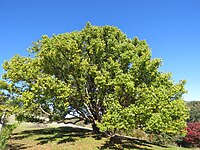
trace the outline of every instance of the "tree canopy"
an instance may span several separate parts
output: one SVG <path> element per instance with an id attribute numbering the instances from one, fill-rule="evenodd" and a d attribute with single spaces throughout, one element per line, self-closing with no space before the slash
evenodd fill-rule
<path id="1" fill-rule="evenodd" d="M 93 26 L 88 23 L 82 31 L 77 31 L 56 35 L 49 37 L 45 35 L 41 39 L 34 43 L 34 46 L 29 49 L 30 57 L 25 57 L 16 55 L 10 60 L 3 64 L 5 71 L 3 78 L 11 84 L 16 98 L 20 105 L 20 109 L 23 114 L 30 114 L 34 116 L 44 115 L 49 117 L 50 121 L 63 121 L 68 113 L 80 119 L 82 119 L 92 124 L 95 131 L 101 130 L 102 131 L 127 130 L 134 128 L 140 128 L 147 132 L 164 133 L 170 133 L 175 134 L 184 132 L 188 115 L 188 110 L 185 105 L 182 95 L 187 91 L 184 88 L 185 80 L 181 81 L 175 85 L 170 73 L 163 73 L 158 70 L 161 65 L 161 59 L 152 59 L 151 55 L 151 51 L 147 43 L 143 40 L 141 41 L 137 38 L 129 39 L 122 31 L 115 27 L 111 26 Z"/>

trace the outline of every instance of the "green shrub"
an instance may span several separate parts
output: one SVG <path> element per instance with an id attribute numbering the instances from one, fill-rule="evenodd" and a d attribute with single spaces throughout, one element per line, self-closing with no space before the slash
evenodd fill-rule
<path id="1" fill-rule="evenodd" d="M 117 130 L 116 129 L 115 134 L 118 134 L 124 136 L 129 136 L 134 137 L 141 140 L 148 140 L 148 134 L 143 131 L 144 130 L 138 129 L 131 129 L 127 131 L 121 130 Z"/>
<path id="2" fill-rule="evenodd" d="M 131 129 L 133 130 L 129 130 L 126 134 L 126 135 L 134 137 L 139 139 L 146 140 L 147 140 L 147 135 L 143 130 L 139 129 Z"/>
<path id="3" fill-rule="evenodd" d="M 1 150 L 6 149 L 7 143 L 14 128 L 16 128 L 16 127 L 15 123 L 14 125 L 8 125 L 4 126 L 1 132 L 0 133 L 0 148 Z"/>
<path id="4" fill-rule="evenodd" d="M 162 133 L 164 134 L 149 134 L 148 138 L 150 142 L 160 145 L 172 145 L 176 146 L 178 143 L 178 142 L 182 140 L 183 136 L 181 135 L 174 135 L 166 134 Z"/>

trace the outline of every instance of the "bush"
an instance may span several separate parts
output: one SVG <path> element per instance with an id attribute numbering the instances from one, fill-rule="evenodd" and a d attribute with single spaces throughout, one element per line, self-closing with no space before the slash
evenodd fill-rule
<path id="1" fill-rule="evenodd" d="M 185 146 L 200 147 L 200 122 L 195 122 L 191 123 L 188 123 L 187 130 L 187 134 L 183 139 L 183 143 L 184 141 Z"/>
<path id="2" fill-rule="evenodd" d="M 17 125 L 6 125 L 6 127 L 5 125 L 0 133 L 0 149 L 2 150 L 6 148 L 7 144 L 8 141 L 13 130 L 16 126 Z"/>
<path id="3" fill-rule="evenodd" d="M 147 135 L 143 130 L 139 129 L 131 129 L 133 130 L 129 130 L 128 133 L 127 131 L 125 135 L 134 137 L 138 139 L 145 140 L 149 139 L 147 138 L 148 136 Z"/>
<path id="4" fill-rule="evenodd" d="M 173 135 L 162 133 L 158 134 L 149 134 L 148 139 L 149 141 L 155 144 L 162 145 L 172 145 L 176 146 L 177 145 L 177 141 L 181 141 L 182 139 L 182 135 Z"/>
<path id="5" fill-rule="evenodd" d="M 183 137 L 183 135 L 175 135 L 164 133 L 159 133 L 161 134 L 155 133 L 147 133 L 140 129 L 134 129 L 126 131 L 120 130 L 121 131 L 116 131 L 116 135 L 117 134 L 128 136 L 131 136 L 141 140 L 145 140 L 152 143 L 160 145 L 171 145 L 178 146 L 176 145 L 180 142 L 178 141 L 182 141 Z"/>

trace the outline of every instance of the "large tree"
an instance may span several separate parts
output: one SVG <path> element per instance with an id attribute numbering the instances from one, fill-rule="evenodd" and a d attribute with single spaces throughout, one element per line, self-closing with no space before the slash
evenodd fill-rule
<path id="1" fill-rule="evenodd" d="M 140 128 L 148 132 L 165 133 L 171 133 L 175 134 L 183 132 L 185 127 L 185 122 L 188 116 L 188 111 L 181 96 L 186 92 L 184 88 L 185 80 L 181 81 L 177 84 L 174 84 L 170 73 L 161 73 L 158 69 L 161 64 L 161 59 L 152 59 L 150 49 L 146 42 L 138 40 L 138 38 L 130 39 L 122 32 L 118 28 L 111 26 L 93 26 L 88 23 L 84 29 L 80 31 L 76 31 L 52 36 L 53 37 L 43 36 L 39 41 L 35 42 L 33 47 L 29 49 L 30 54 L 29 57 L 15 56 L 9 61 L 5 62 L 3 66 L 5 70 L 4 79 L 11 83 L 15 92 L 16 99 L 21 105 L 22 114 L 30 114 L 34 116 L 44 115 L 49 117 L 50 121 L 59 121 L 64 120 L 67 114 L 71 114 L 78 118 L 86 121 L 92 124 L 94 131 L 98 132 L 99 128 L 103 131 L 128 130 L 134 128 Z"/>

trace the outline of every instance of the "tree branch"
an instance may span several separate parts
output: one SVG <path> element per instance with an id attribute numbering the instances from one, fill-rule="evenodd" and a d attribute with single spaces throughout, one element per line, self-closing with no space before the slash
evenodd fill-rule
<path id="1" fill-rule="evenodd" d="M 79 119 L 73 122 L 73 121 L 66 122 L 64 121 L 65 124 L 69 124 L 70 123 L 75 124 L 85 119 L 78 117 L 72 117 L 74 118 L 65 119 L 68 120 L 77 119 L 77 118 Z"/>
<path id="2" fill-rule="evenodd" d="M 95 120 L 95 119 L 87 104 L 84 102 L 83 103 L 89 113 L 93 120 Z"/>
<path id="3" fill-rule="evenodd" d="M 4 111 L 1 117 L 1 121 L 0 124 L 4 125 L 2 124 L 4 124 L 4 120 L 5 118 L 6 112 Z"/>
<path id="4" fill-rule="evenodd" d="M 41 104 L 39 107 L 42 112 L 49 116 L 51 115 L 51 114 L 45 111 L 41 106 Z"/>

